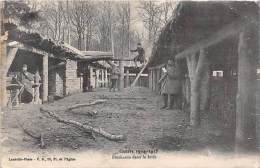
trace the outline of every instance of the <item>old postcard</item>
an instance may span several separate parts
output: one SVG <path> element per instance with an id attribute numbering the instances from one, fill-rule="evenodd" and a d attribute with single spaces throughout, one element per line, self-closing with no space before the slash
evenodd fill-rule
<path id="1" fill-rule="evenodd" d="M 255 1 L 155 1 L 55 0 L 0 0 L 0 30 L 1 34 L 0 59 L 1 158 L 0 167 L 5 168 L 141 168 L 200 168 L 204 167 L 251 168 L 260 168 L 260 101 L 259 12 L 260 3 Z"/>

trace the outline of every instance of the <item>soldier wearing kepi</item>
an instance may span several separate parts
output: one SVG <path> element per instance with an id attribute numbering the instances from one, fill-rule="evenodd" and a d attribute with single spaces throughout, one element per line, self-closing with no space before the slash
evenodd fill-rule
<path id="1" fill-rule="evenodd" d="M 166 71 L 165 73 L 159 81 L 158 83 L 161 84 L 161 93 L 163 97 L 164 102 L 164 106 L 160 109 L 168 108 L 166 109 L 173 109 L 174 104 L 176 104 L 180 96 L 181 90 L 181 71 L 180 67 L 177 62 L 173 60 L 169 60 L 166 67 Z M 170 103 L 168 107 L 168 96 L 170 100 L 169 101 Z"/>
<path id="2" fill-rule="evenodd" d="M 22 68 L 22 72 L 17 73 L 17 82 L 24 87 L 24 89 L 22 93 L 21 94 L 21 100 L 26 103 L 31 103 L 33 99 L 33 87 L 32 87 L 34 83 L 34 75 L 31 73 L 27 71 L 27 66 L 25 63 Z"/>
<path id="3" fill-rule="evenodd" d="M 141 43 L 138 43 L 137 45 L 137 49 L 133 50 L 129 50 L 132 52 L 138 52 L 138 55 L 134 57 L 135 66 L 137 67 L 137 61 L 138 61 L 143 65 L 145 61 L 145 52 L 143 48 L 142 47 Z"/>

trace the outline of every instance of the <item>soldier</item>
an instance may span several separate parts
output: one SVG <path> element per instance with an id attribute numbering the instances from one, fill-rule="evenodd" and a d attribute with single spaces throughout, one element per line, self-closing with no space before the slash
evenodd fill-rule
<path id="1" fill-rule="evenodd" d="M 22 72 L 19 72 L 17 75 L 17 82 L 21 85 L 22 85 L 24 90 L 22 91 L 21 96 L 21 101 L 23 101 L 25 103 L 31 103 L 33 99 L 33 87 L 32 87 L 34 83 L 34 75 L 27 71 L 27 66 L 25 63 L 22 68 Z"/>
<path id="2" fill-rule="evenodd" d="M 111 82 L 109 90 L 110 91 L 113 89 L 115 92 L 116 86 L 116 84 L 120 73 L 118 67 L 114 64 L 112 64 L 112 68 L 111 75 L 110 80 L 111 78 Z"/>
<path id="3" fill-rule="evenodd" d="M 166 67 L 166 71 L 164 75 L 161 78 L 158 83 L 161 84 L 161 93 L 163 97 L 164 102 L 164 106 L 160 109 L 165 109 L 165 108 L 169 109 L 173 109 L 174 104 L 177 102 L 181 92 L 181 72 L 180 67 L 177 63 L 177 62 L 173 60 L 169 60 Z M 168 96 L 170 100 L 169 101 L 170 103 L 168 107 Z"/>
<path id="4" fill-rule="evenodd" d="M 137 61 L 139 61 L 142 65 L 145 61 L 145 55 L 144 57 L 145 53 L 145 52 L 141 45 L 141 43 L 138 43 L 137 45 L 137 49 L 133 50 L 129 50 L 132 52 L 138 52 L 138 55 L 134 57 L 135 66 L 137 67 Z"/>

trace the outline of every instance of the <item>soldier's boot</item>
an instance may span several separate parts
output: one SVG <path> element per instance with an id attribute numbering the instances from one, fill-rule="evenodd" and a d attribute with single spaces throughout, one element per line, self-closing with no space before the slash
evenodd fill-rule
<path id="1" fill-rule="evenodd" d="M 163 94 L 164 106 L 159 109 L 163 109 L 167 108 L 168 104 L 168 95 L 167 94 Z"/>
<path id="2" fill-rule="evenodd" d="M 170 101 L 169 99 L 170 104 L 168 108 L 166 109 L 170 110 L 173 109 L 174 105 L 174 95 L 170 95 L 169 97 Z"/>

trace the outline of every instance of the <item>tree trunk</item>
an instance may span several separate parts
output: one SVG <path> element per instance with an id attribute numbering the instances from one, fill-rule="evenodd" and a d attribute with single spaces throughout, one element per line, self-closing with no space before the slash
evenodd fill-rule
<path id="1" fill-rule="evenodd" d="M 255 149 L 256 135 L 256 120 L 255 122 L 256 114 L 255 108 L 256 106 L 256 99 L 255 95 L 256 89 L 256 67 L 258 52 L 258 32 L 257 26 L 252 27 L 245 30 L 239 34 L 238 57 L 238 90 L 237 94 L 236 115 L 236 129 L 235 150 L 238 152 L 251 151 L 249 150 Z"/>
<path id="2" fill-rule="evenodd" d="M 204 50 L 200 50 L 199 58 L 198 62 L 196 59 L 196 55 L 193 55 L 188 58 L 187 59 L 188 68 L 190 77 L 191 87 L 191 91 L 190 110 L 190 125 L 196 127 L 200 125 L 200 98 L 201 94 L 200 93 L 200 89 L 203 71 L 204 70 L 205 58 L 206 56 Z"/>

